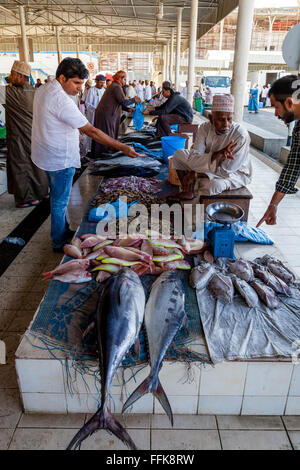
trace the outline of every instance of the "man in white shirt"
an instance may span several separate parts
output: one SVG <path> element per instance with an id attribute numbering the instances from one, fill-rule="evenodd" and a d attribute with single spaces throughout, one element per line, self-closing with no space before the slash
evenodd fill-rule
<path id="1" fill-rule="evenodd" d="M 106 89 L 105 87 L 106 77 L 102 75 L 97 75 L 95 78 L 95 86 L 92 86 L 88 91 L 85 98 L 86 116 L 89 122 L 94 126 L 94 114 L 97 107 Z"/>
<path id="2" fill-rule="evenodd" d="M 245 186 L 251 182 L 252 172 L 252 166 L 249 151 L 250 138 L 247 131 L 237 123 L 232 122 L 234 103 L 233 95 L 228 94 L 214 95 L 210 121 L 200 125 L 193 145 L 190 151 L 184 149 L 175 151 L 172 161 L 172 168 L 176 170 L 182 185 L 182 191 L 178 199 L 194 199 L 194 187 L 198 185 L 197 194 L 218 194 L 226 190 L 235 189 Z M 197 173 L 198 178 L 195 186 L 195 173 Z"/>
<path id="3" fill-rule="evenodd" d="M 134 83 L 129 84 L 129 86 L 127 90 L 126 97 L 128 99 L 135 98 L 133 97 L 137 96 L 136 86 L 136 82 L 132 82 Z"/>
<path id="4" fill-rule="evenodd" d="M 186 81 L 186 86 L 182 89 L 181 93 L 181 97 L 182 96 L 186 99 L 187 99 L 187 95 L 188 81 Z"/>
<path id="5" fill-rule="evenodd" d="M 36 166 L 44 170 L 47 176 L 50 189 L 51 217 L 51 234 L 53 250 L 59 252 L 63 251 L 63 246 L 68 240 L 71 234 L 66 219 L 66 211 L 71 190 L 73 177 L 76 168 L 80 168 L 79 130 L 99 143 L 116 148 L 132 158 L 139 155 L 130 147 L 119 142 L 92 126 L 76 106 L 74 102 L 70 97 L 80 93 L 84 81 L 88 76 L 88 71 L 80 60 L 76 58 L 65 58 L 59 65 L 56 72 L 56 79 L 36 91 L 33 106 L 33 114 L 31 148 L 31 157 Z"/>
<path id="6" fill-rule="evenodd" d="M 145 80 L 145 89 L 144 98 L 146 101 L 150 101 L 152 98 L 152 92 L 151 87 L 148 80 Z"/>
<path id="7" fill-rule="evenodd" d="M 91 124 L 94 125 L 94 119 L 95 111 L 103 95 L 106 90 L 105 85 L 106 81 L 106 77 L 103 75 L 97 75 L 95 78 L 95 86 L 90 87 L 86 95 L 85 100 L 86 117 Z M 91 151 L 92 140 L 91 138 L 88 138 L 88 151 Z"/>
<path id="8" fill-rule="evenodd" d="M 138 80 L 140 81 L 136 84 L 136 88 L 137 96 L 142 100 L 140 101 L 144 101 L 144 94 L 143 85 L 141 80 Z"/>

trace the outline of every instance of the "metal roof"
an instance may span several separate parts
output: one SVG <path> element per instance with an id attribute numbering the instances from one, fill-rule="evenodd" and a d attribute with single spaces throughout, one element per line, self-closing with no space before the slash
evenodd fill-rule
<path id="1" fill-rule="evenodd" d="M 2 50 L 14 50 L 21 34 L 19 16 L 19 5 L 25 6 L 27 37 L 33 39 L 34 48 L 40 50 L 55 50 L 55 27 L 59 27 L 62 48 L 73 47 L 78 41 L 80 50 L 86 50 L 88 45 L 92 46 L 93 50 L 106 45 L 108 50 L 121 51 L 129 50 L 144 51 L 161 50 L 162 46 L 170 39 L 172 27 L 176 29 L 177 7 L 183 7 L 182 16 L 182 50 L 188 48 L 191 0 L 165 0 L 161 2 L 157 0 L 55 0 L 0 0 L 0 41 Z M 198 39 L 238 6 L 238 0 L 199 0 L 198 23 Z M 163 16 L 160 20 L 157 15 L 159 3 L 163 3 Z"/>

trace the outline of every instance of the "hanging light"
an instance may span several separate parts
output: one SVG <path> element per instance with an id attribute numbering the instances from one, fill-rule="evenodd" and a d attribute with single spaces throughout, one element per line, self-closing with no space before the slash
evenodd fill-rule
<path id="1" fill-rule="evenodd" d="M 162 20 L 163 18 L 163 3 L 161 0 L 158 5 L 158 7 L 156 15 L 157 19 Z"/>

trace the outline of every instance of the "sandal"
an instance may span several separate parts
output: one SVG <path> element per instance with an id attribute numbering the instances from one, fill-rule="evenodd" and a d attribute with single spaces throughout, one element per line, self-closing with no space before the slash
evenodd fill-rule
<path id="1" fill-rule="evenodd" d="M 16 208 L 25 208 L 29 207 L 38 206 L 40 203 L 40 201 L 38 200 L 34 201 L 32 201 L 27 203 L 21 204 L 16 204 Z"/>

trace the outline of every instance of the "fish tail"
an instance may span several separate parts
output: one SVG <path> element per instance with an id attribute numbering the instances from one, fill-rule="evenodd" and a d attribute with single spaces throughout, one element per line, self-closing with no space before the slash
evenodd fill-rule
<path id="1" fill-rule="evenodd" d="M 106 429 L 110 431 L 132 450 L 137 450 L 136 446 L 123 426 L 115 419 L 107 408 L 102 408 L 95 413 L 90 419 L 78 432 L 71 441 L 68 446 L 66 450 L 72 450 L 74 447 L 74 450 L 80 445 L 82 441 L 95 432 L 100 429 Z"/>
<path id="2" fill-rule="evenodd" d="M 169 401 L 165 392 L 160 382 L 159 380 L 157 390 L 153 392 L 155 397 L 156 397 L 165 411 L 173 427 L 173 416 L 171 407 Z"/>
<path id="3" fill-rule="evenodd" d="M 151 387 L 152 377 L 148 376 L 134 391 L 128 398 L 123 406 L 122 411 L 122 413 L 124 413 L 126 409 L 132 405 L 134 403 L 141 397 L 151 391 Z"/>
<path id="4" fill-rule="evenodd" d="M 170 404 L 161 384 L 159 380 L 149 375 L 136 389 L 129 397 L 124 404 L 122 409 L 122 413 L 142 396 L 150 392 L 158 399 L 161 405 L 167 414 L 173 427 L 173 416 Z"/>

